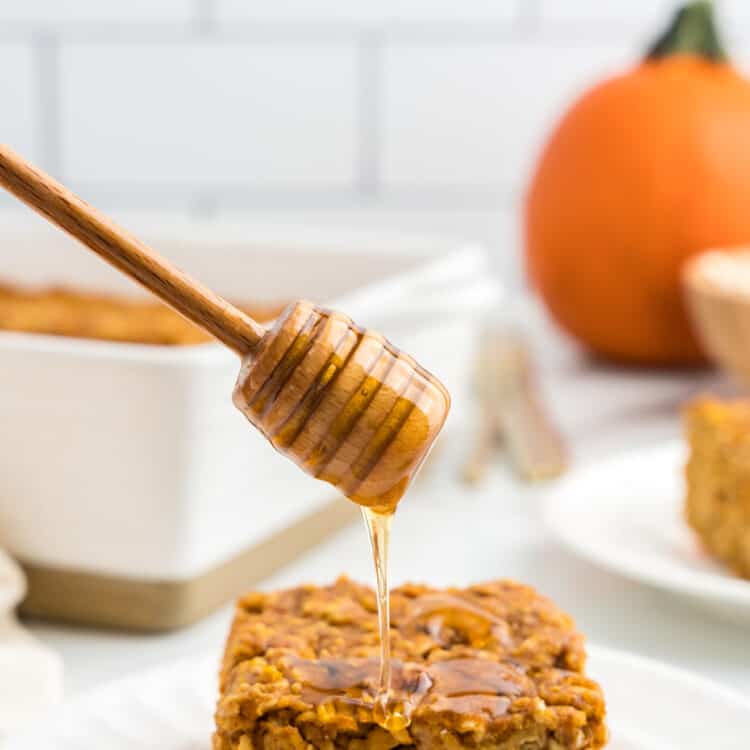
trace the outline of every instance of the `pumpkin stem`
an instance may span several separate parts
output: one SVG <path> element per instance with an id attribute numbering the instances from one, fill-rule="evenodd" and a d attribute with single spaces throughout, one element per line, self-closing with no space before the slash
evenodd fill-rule
<path id="1" fill-rule="evenodd" d="M 722 62 L 728 59 L 719 36 L 714 19 L 713 4 L 710 0 L 698 0 L 686 4 L 677 11 L 669 27 L 651 47 L 646 57 L 647 60 L 656 60 L 675 54 L 690 54 L 699 55 L 714 62 Z"/>

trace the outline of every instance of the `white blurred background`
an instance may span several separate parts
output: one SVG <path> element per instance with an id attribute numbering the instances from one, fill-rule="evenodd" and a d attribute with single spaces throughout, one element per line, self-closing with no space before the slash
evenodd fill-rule
<path id="1" fill-rule="evenodd" d="M 456 234 L 488 243 L 510 283 L 520 282 L 518 208 L 537 150 L 563 107 L 586 85 L 635 61 L 669 18 L 676 3 L 657 0 L 374 0 L 133 0 L 0 0 L 0 137 L 112 214 L 160 212 L 212 219 L 278 218 L 284 221 L 384 226 Z M 750 1 L 719 0 L 722 31 L 735 60 L 750 63 Z M 0 196 L 0 209 L 17 208 L 7 196 Z"/>

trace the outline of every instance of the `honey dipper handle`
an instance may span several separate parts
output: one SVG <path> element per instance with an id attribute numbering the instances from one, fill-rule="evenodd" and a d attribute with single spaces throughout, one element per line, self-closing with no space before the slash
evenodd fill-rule
<path id="1" fill-rule="evenodd" d="M 241 356 L 252 351 L 265 333 L 265 329 L 244 313 L 181 271 L 137 239 L 131 236 L 62 185 L 29 163 L 7 146 L 0 144 L 0 185 L 123 272 L 151 291 L 181 314 L 207 331 Z"/>

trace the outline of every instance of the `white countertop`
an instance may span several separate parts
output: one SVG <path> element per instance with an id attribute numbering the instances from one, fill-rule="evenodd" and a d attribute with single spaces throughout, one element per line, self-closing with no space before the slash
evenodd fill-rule
<path id="1" fill-rule="evenodd" d="M 550 540 L 538 517 L 539 489 L 517 482 L 506 465 L 499 460 L 480 489 L 465 488 L 457 479 L 468 442 L 455 435 L 398 511 L 393 531 L 391 565 L 392 581 L 421 580 L 435 585 L 462 584 L 507 576 L 532 584 L 572 614 L 590 642 L 632 651 L 693 670 L 750 696 L 750 655 L 747 630 L 714 620 L 678 600 L 602 571 L 570 555 Z M 577 466 L 607 454 L 678 434 L 678 408 L 685 398 L 708 387 L 726 389 L 727 385 L 708 373 L 664 373 L 621 371 L 588 362 L 535 322 L 537 355 L 544 392 L 572 447 Z M 192 627 L 165 635 L 131 635 L 33 623 L 32 632 L 64 656 L 67 696 L 93 689 L 110 679 L 192 653 L 212 651 L 218 656 L 228 628 L 231 608 L 227 608 Z M 365 582 L 374 579 L 364 528 L 357 523 L 265 581 L 263 588 L 291 586 L 304 581 L 325 582 L 344 572 Z M 464 434 L 469 437 L 469 414 Z"/>

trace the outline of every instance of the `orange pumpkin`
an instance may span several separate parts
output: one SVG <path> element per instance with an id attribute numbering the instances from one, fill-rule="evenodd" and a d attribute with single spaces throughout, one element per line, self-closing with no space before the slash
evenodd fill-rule
<path id="1" fill-rule="evenodd" d="M 684 309 L 680 285 L 680 269 L 687 258 L 704 249 L 750 243 L 750 83 L 727 62 L 716 35 L 709 3 L 699 2 L 685 6 L 643 62 L 631 71 L 600 84 L 584 95 L 566 114 L 544 149 L 527 195 L 525 221 L 527 267 L 531 278 L 557 323 L 595 352 L 622 361 L 656 364 L 696 363 L 703 358 Z"/>

